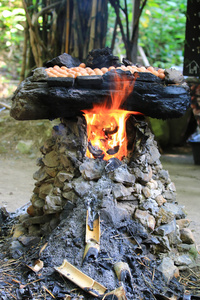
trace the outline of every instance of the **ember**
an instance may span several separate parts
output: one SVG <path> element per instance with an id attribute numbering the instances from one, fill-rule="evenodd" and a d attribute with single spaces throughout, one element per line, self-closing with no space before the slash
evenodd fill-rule
<path id="1" fill-rule="evenodd" d="M 127 148 L 126 125 L 126 121 L 128 117 L 132 114 L 138 114 L 142 115 L 141 113 L 132 111 L 128 111 L 120 109 L 124 102 L 128 96 L 132 91 L 134 87 L 134 84 L 138 76 L 136 75 L 133 81 L 121 81 L 119 75 L 118 77 L 116 72 L 115 83 L 115 90 L 119 90 L 119 93 L 115 93 L 111 91 L 111 103 L 107 101 L 100 105 L 94 105 L 93 109 L 89 110 L 84 110 L 84 115 L 86 119 L 87 125 L 88 143 L 88 147 L 86 155 L 91 158 L 99 158 L 103 159 L 108 160 L 113 157 L 115 157 L 121 160 L 122 158 L 127 156 Z"/>

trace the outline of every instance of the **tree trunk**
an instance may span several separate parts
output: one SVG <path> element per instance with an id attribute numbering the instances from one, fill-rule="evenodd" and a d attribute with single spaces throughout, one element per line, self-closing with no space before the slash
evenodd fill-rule
<path id="1" fill-rule="evenodd" d="M 68 0 L 64 1 L 60 0 L 56 1 L 52 0 L 43 0 L 42 3 L 38 1 L 23 0 L 23 4 L 26 14 L 29 33 L 28 40 L 29 47 L 23 57 L 27 56 L 28 51 L 30 53 L 29 58 L 33 57 L 34 61 L 30 60 L 26 63 L 30 68 L 43 66 L 45 62 L 65 52 L 84 61 L 89 51 L 95 48 L 104 48 L 106 39 L 107 23 L 108 14 L 107 9 L 107 0 L 84 0 L 80 1 L 76 0 Z"/>
<path id="2" fill-rule="evenodd" d="M 135 0 L 133 3 L 133 15 L 132 32 L 132 38 L 131 45 L 132 43 L 131 52 L 131 56 L 130 60 L 134 63 L 138 62 L 137 61 L 137 56 L 138 40 L 139 24 L 139 20 L 138 18 L 139 14 L 140 4 L 140 0 Z M 138 22 L 136 21 L 138 20 Z"/>

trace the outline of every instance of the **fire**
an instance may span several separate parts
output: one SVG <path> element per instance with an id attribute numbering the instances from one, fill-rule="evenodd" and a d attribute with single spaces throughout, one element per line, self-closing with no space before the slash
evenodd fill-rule
<path id="1" fill-rule="evenodd" d="M 115 83 L 115 90 L 120 92 L 111 91 L 111 102 L 110 106 L 107 100 L 103 104 L 99 105 L 96 104 L 92 109 L 83 111 L 86 119 L 87 124 L 88 146 L 86 156 L 93 158 L 100 158 L 105 160 L 109 160 L 110 158 L 115 157 L 121 160 L 125 156 L 127 156 L 127 148 L 126 125 L 126 120 L 130 114 L 141 114 L 137 112 L 126 111 L 120 108 L 130 93 L 132 92 L 136 78 L 132 81 L 124 81 L 120 80 L 119 76 L 116 76 L 117 79 Z"/>

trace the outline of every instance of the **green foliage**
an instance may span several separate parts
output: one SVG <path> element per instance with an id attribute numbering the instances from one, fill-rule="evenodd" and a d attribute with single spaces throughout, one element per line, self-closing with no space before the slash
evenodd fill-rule
<path id="1" fill-rule="evenodd" d="M 24 32 L 25 13 L 22 7 L 21 1 L 12 0 L 8 1 L 9 0 L 5 0 L 0 3 L 0 48 L 1 54 L 4 53 L 4 58 L 7 62 L 10 59 L 20 63 L 22 59 L 22 50 L 24 37 L 23 30 Z M 14 70 L 18 73 L 19 70 Z"/>
<path id="2" fill-rule="evenodd" d="M 166 1 L 158 0 L 148 0 L 140 19 L 139 43 L 143 48 L 148 58 L 151 65 L 165 68 L 170 67 L 173 65 L 182 65 L 185 33 L 185 27 L 186 19 L 185 15 L 186 9 L 186 4 L 187 0 Z M 25 15 L 21 0 L 4 0 L 0 2 L 0 52 L 6 54 L 8 59 L 7 58 L 6 64 L 11 59 L 18 63 L 15 72 L 19 73 L 19 69 L 22 59 L 22 49 L 24 37 L 23 32 L 23 28 L 26 21 Z M 108 8 L 109 14 L 106 46 L 112 47 L 111 46 L 112 39 L 116 18 L 115 10 L 108 1 Z M 120 30 L 118 25 L 115 43 L 114 54 L 119 56 L 121 55 L 125 56 L 126 53 Z M 130 35 L 131 37 L 132 17 L 133 19 L 132 8 L 133 0 L 127 0 L 129 28 Z M 126 17 L 122 9 L 120 9 L 120 15 L 125 34 L 127 36 Z M 32 0 L 29 10 L 36 10 L 38 5 L 38 1 Z M 119 0 L 121 8 L 125 7 L 125 0 Z"/>
<path id="3" fill-rule="evenodd" d="M 185 38 L 186 10 L 187 0 L 166 1 L 160 0 L 148 0 L 144 8 L 139 25 L 139 43 L 143 48 L 148 58 L 151 65 L 166 68 L 170 67 L 174 65 L 181 66 L 183 61 L 184 40 Z M 107 37 L 107 46 L 111 46 L 112 35 L 114 28 L 116 17 L 113 7 L 109 4 L 109 22 Z M 118 26 L 114 52 L 117 55 L 125 55 L 125 50 L 120 31 Z M 128 10 L 129 29 L 131 33 L 132 19 L 132 4 L 134 0 L 127 0 Z M 125 17 L 121 11 L 122 23 L 124 28 L 126 28 Z M 120 0 L 121 7 L 124 7 L 124 1 Z"/>
<path id="4" fill-rule="evenodd" d="M 183 60 L 183 56 L 185 33 L 186 16 L 185 15 L 186 11 L 186 7 L 187 1 L 185 0 L 168 1 L 156 0 L 148 0 L 140 20 L 139 43 L 143 48 L 149 60 L 150 64 L 154 65 L 159 67 L 166 68 L 176 65 L 178 66 L 182 65 Z"/>

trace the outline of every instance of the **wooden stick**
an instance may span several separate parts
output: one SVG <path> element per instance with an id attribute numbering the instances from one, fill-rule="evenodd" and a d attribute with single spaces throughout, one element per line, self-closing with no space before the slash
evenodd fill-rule
<path id="1" fill-rule="evenodd" d="M 44 288 L 46 292 L 47 291 L 55 300 L 55 296 L 44 286 L 43 285 L 43 290 Z"/>
<path id="2" fill-rule="evenodd" d="M 11 106 L 2 102 L 0 102 L 0 105 L 10 110 L 11 108 Z"/>

